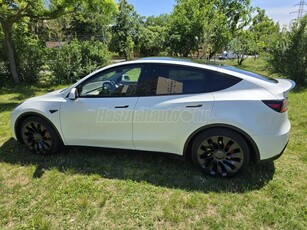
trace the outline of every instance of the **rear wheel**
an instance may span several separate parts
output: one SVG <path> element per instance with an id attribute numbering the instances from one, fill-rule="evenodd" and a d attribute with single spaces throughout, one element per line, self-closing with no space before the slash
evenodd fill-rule
<path id="1" fill-rule="evenodd" d="M 37 153 L 45 155 L 55 153 L 60 150 L 61 143 L 55 131 L 51 125 L 43 119 L 38 117 L 29 117 L 23 121 L 20 131 L 22 140 L 25 145 L 31 150 Z"/>
<path id="2" fill-rule="evenodd" d="M 192 148 L 192 158 L 194 163 L 198 164 L 201 170 L 206 174 L 213 176 L 230 177 L 236 175 L 240 172 L 246 168 L 250 160 L 250 154 L 248 146 L 245 140 L 241 135 L 234 131 L 220 128 L 216 128 L 204 132 L 197 137 L 194 142 Z"/>

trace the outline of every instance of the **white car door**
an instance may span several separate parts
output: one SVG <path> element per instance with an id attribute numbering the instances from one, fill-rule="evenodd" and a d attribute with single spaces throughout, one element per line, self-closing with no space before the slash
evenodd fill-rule
<path id="1" fill-rule="evenodd" d="M 67 145 L 90 146 L 114 148 L 134 149 L 132 138 L 132 127 L 133 111 L 138 98 L 135 94 L 136 85 L 143 69 L 143 65 L 125 65 L 112 68 L 99 73 L 82 83 L 77 88 L 79 95 L 75 100 L 71 100 L 67 99 L 61 106 L 60 115 L 62 131 Z"/>
<path id="2" fill-rule="evenodd" d="M 152 65 L 152 71 L 153 79 L 149 80 L 143 88 L 143 97 L 141 93 L 136 106 L 133 119 L 133 141 L 137 150 L 142 150 L 166 152 L 178 154 L 182 154 L 186 140 L 194 131 L 206 124 L 210 116 L 214 100 L 211 93 L 205 93 L 204 81 L 204 73 L 194 68 L 182 67 L 174 65 L 157 65 Z"/>

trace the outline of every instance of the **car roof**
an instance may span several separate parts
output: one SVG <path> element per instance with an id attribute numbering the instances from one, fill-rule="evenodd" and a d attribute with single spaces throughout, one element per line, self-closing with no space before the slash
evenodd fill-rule
<path id="1" fill-rule="evenodd" d="M 138 60 L 142 60 L 157 61 L 176 61 L 181 62 L 194 63 L 193 61 L 189 59 L 181 58 L 165 57 L 144 57 L 146 58 L 141 58 Z"/>

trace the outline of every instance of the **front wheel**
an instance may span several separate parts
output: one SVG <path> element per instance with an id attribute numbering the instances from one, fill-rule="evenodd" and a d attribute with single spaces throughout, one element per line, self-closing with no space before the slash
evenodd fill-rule
<path id="1" fill-rule="evenodd" d="M 55 131 L 51 125 L 43 119 L 39 117 L 29 117 L 23 121 L 20 131 L 22 140 L 25 145 L 31 150 L 37 153 L 45 155 L 55 153 L 61 148 L 61 143 Z"/>
<path id="2" fill-rule="evenodd" d="M 244 169 L 246 168 L 249 163 L 250 159 L 250 154 L 248 146 L 245 140 L 241 135 L 234 131 L 220 128 L 212 129 L 211 130 L 205 131 L 196 138 L 193 144 L 192 149 L 192 158 L 194 163 L 196 163 L 205 174 L 213 176 L 230 177 L 236 175 Z"/>

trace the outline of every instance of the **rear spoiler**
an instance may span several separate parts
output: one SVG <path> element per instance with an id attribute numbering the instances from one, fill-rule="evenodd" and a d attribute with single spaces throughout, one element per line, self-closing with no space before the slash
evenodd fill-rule
<path id="1" fill-rule="evenodd" d="M 280 79 L 275 79 L 278 81 L 276 89 L 274 91 L 277 93 L 283 93 L 286 98 L 287 96 L 291 89 L 292 90 L 296 85 L 297 84 L 293 81 L 288 79 L 282 79 L 278 78 Z"/>
<path id="2" fill-rule="evenodd" d="M 284 89 L 286 90 L 284 91 L 289 91 L 293 89 L 294 88 L 296 84 L 293 80 L 285 79 L 279 79 L 281 78 L 275 80 L 279 81 L 278 82 L 278 86 Z"/>

